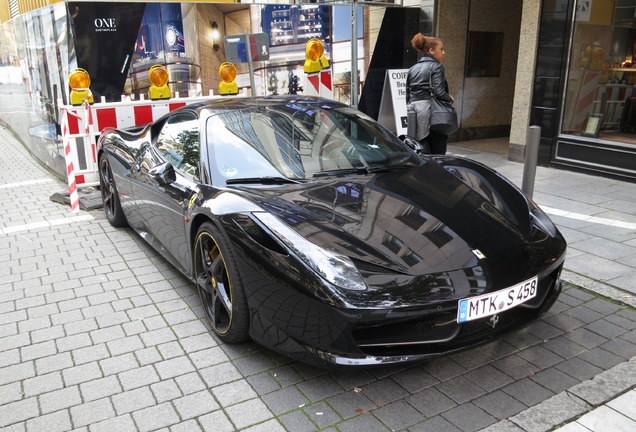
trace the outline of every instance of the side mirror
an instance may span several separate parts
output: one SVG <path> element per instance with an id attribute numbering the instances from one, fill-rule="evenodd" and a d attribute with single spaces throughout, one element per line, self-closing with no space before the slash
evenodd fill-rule
<path id="1" fill-rule="evenodd" d="M 157 181 L 161 185 L 165 185 L 170 184 L 176 181 L 176 174 L 173 165 L 167 162 L 165 162 L 150 169 L 148 173 L 150 177 Z"/>
<path id="2" fill-rule="evenodd" d="M 427 154 L 431 154 L 430 146 L 426 143 L 422 145 L 418 140 L 413 137 L 409 135 L 400 135 L 398 138 L 410 147 L 413 151 L 419 155 Z"/>

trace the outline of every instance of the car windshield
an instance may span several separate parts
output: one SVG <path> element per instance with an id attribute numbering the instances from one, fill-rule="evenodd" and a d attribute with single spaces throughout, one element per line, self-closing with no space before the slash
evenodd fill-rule
<path id="1" fill-rule="evenodd" d="M 260 179 L 270 182 L 274 179 L 289 179 L 299 181 L 319 176 L 358 173 L 363 174 L 402 167 L 420 165 L 420 159 L 393 134 L 360 111 L 339 103 L 330 104 L 291 100 L 281 103 L 253 106 L 212 115 L 207 121 L 206 130 L 210 151 L 210 158 L 214 176 L 220 176 L 222 181 L 235 184 L 243 180 L 252 183 Z"/>

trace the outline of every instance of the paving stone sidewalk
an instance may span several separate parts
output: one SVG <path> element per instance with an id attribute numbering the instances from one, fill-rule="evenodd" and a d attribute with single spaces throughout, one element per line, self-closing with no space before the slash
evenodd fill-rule
<path id="1" fill-rule="evenodd" d="M 66 186 L 39 166 L 5 129 L 0 128 L 0 215 L 0 430 L 5 431 L 295 431 L 407 431 L 550 430 L 635 387 L 636 309 L 570 283 L 551 311 L 532 326 L 482 347 L 421 364 L 350 371 L 326 371 L 295 362 L 252 343 L 225 345 L 210 334 L 194 287 L 129 229 L 112 229 L 100 211 L 81 212 L 78 218 L 70 214 L 67 207 L 51 202 L 48 197 Z"/>

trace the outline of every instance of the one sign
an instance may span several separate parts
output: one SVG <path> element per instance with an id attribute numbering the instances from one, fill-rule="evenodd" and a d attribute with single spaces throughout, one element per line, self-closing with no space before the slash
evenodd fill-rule
<path id="1" fill-rule="evenodd" d="M 224 38 L 224 45 L 227 61 L 233 63 L 248 63 L 251 57 L 251 62 L 260 61 L 265 61 L 269 59 L 269 36 L 265 33 L 258 33 L 256 34 L 249 34 L 226 36 Z"/>
<path id="2" fill-rule="evenodd" d="M 70 18 L 76 43 L 75 50 L 77 60 L 76 67 L 85 69 L 90 74 L 91 82 L 91 90 L 96 100 L 100 100 L 103 95 L 110 101 L 118 100 L 124 89 L 135 47 L 135 42 L 143 20 L 145 4 L 141 3 L 120 3 L 115 7 L 110 3 L 83 3 L 79 5 L 69 1 L 68 6 L 73 13 Z"/>
<path id="3" fill-rule="evenodd" d="M 407 133 L 406 87 L 406 80 L 409 69 L 393 69 L 386 72 L 378 118 L 378 122 L 388 129 L 394 132 L 399 136 Z"/>

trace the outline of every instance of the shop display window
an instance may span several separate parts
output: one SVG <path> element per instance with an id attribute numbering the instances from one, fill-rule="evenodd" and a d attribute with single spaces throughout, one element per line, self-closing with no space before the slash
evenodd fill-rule
<path id="1" fill-rule="evenodd" d="M 636 2 L 632 0 L 602 0 L 586 1 L 578 0 L 567 80 L 561 133 L 622 142 L 636 146 Z"/>
<path id="2" fill-rule="evenodd" d="M 169 77 L 168 85 L 175 96 L 178 92 L 181 96 L 201 96 L 200 67 L 195 61 L 192 53 L 187 52 L 186 36 L 183 27 L 182 6 L 178 3 L 147 3 L 136 40 L 131 66 L 125 88 L 124 93 L 136 97 L 147 94 L 150 84 L 148 70 L 156 64 L 161 64 L 167 69 Z"/>

